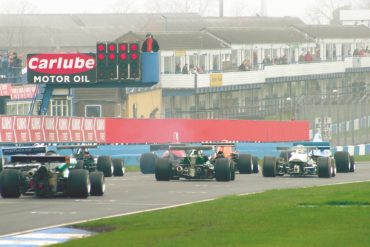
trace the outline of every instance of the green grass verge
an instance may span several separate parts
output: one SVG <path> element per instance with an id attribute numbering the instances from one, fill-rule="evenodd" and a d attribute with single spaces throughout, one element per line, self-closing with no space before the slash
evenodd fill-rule
<path id="1" fill-rule="evenodd" d="M 125 165 L 125 171 L 128 172 L 136 172 L 140 171 L 140 166 L 134 165 Z"/>
<path id="2" fill-rule="evenodd" d="M 362 156 L 355 156 L 355 161 L 370 161 L 370 155 L 364 155 Z"/>
<path id="3" fill-rule="evenodd" d="M 167 247 L 178 246 L 279 246 L 283 247 L 292 246 L 336 246 L 370 246 L 370 182 L 362 183 L 308 188 L 304 189 L 274 190 L 263 193 L 245 196 L 231 196 L 204 203 L 198 203 L 181 207 L 91 222 L 77 225 L 85 229 L 96 230 L 109 230 L 88 238 L 71 241 L 61 245 L 66 246 L 161 246 Z"/>

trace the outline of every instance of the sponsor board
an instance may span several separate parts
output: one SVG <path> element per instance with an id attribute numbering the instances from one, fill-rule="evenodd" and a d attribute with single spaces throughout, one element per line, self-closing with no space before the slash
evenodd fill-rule
<path id="1" fill-rule="evenodd" d="M 96 83 L 96 61 L 95 54 L 89 53 L 74 53 L 56 54 L 46 53 L 44 54 L 27 54 L 27 76 L 28 82 L 33 83 L 61 84 L 70 83 Z"/>
<path id="2" fill-rule="evenodd" d="M 53 143 L 86 142 L 105 143 L 106 134 L 105 131 L 106 119 L 102 118 L 90 118 L 68 117 L 35 116 L 34 116 L 0 116 L 0 142 L 5 143 L 40 143 L 44 142 Z"/>

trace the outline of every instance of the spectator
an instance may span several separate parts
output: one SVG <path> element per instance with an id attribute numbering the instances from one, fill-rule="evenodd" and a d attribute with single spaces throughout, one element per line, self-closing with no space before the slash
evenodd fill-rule
<path id="1" fill-rule="evenodd" d="M 146 39 L 143 43 L 142 48 L 142 52 L 158 52 L 159 50 L 159 46 L 157 40 L 152 37 L 154 36 L 150 33 L 147 33 L 146 35 Z"/>
<path id="2" fill-rule="evenodd" d="M 313 57 L 310 52 L 311 51 L 307 51 L 306 55 L 304 57 L 304 61 L 307 62 L 312 62 L 313 61 Z"/>
<path id="3" fill-rule="evenodd" d="M 185 64 L 182 69 L 182 74 L 188 74 L 189 72 L 188 68 L 188 64 Z"/>
<path id="4" fill-rule="evenodd" d="M 177 63 L 175 69 L 175 73 L 177 74 L 181 73 L 181 67 L 179 63 Z"/>
<path id="5" fill-rule="evenodd" d="M 200 74 L 204 73 L 204 69 L 201 67 L 197 66 L 197 73 Z"/>

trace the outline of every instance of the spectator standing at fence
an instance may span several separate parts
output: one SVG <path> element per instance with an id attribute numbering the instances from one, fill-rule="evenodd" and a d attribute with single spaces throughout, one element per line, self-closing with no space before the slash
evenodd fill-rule
<path id="1" fill-rule="evenodd" d="M 142 52 L 157 52 L 159 51 L 159 47 L 158 43 L 156 39 L 154 39 L 153 35 L 151 33 L 147 33 L 146 35 L 146 39 L 143 43 L 142 48 Z"/>
<path id="2" fill-rule="evenodd" d="M 185 64 L 182 69 L 182 74 L 188 74 L 189 73 L 188 66 L 189 65 Z"/>
<path id="3" fill-rule="evenodd" d="M 175 73 L 177 74 L 181 73 L 181 67 L 179 63 L 177 63 L 175 69 Z"/>
<path id="4" fill-rule="evenodd" d="M 312 62 L 313 60 L 313 58 L 310 52 L 311 51 L 307 51 L 306 55 L 304 57 L 304 61 L 307 62 Z"/>

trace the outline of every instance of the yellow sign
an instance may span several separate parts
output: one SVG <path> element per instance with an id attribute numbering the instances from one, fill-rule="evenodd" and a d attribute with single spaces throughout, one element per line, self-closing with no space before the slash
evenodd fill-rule
<path id="1" fill-rule="evenodd" d="M 175 56 L 186 56 L 186 51 L 184 50 L 176 50 L 175 52 Z"/>
<path id="2" fill-rule="evenodd" d="M 210 87 L 219 87 L 223 85 L 223 74 L 219 73 L 212 73 L 214 74 L 210 74 Z"/>

